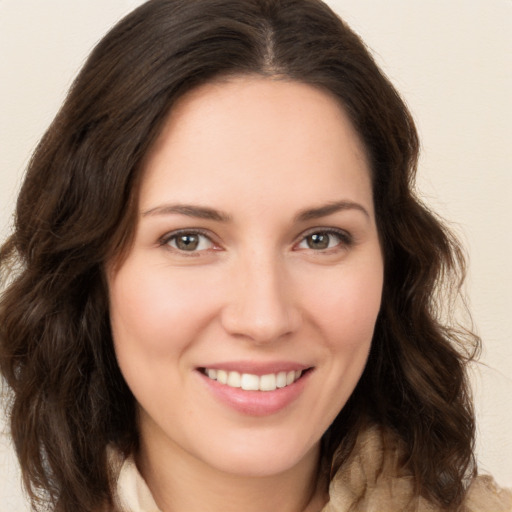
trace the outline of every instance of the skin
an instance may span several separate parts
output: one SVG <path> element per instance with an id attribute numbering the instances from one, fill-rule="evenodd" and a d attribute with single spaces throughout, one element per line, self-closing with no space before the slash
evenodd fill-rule
<path id="1" fill-rule="evenodd" d="M 365 366 L 380 305 L 383 279 L 383 262 L 374 213 L 369 166 L 360 139 L 337 101 L 325 92 L 297 82 L 253 77 L 238 77 L 201 86 L 179 99 L 146 161 L 139 199 L 139 218 L 133 245 L 120 266 L 108 274 L 112 327 L 119 366 L 138 403 L 141 446 L 136 462 L 163 512 L 232 510 L 296 512 L 320 510 L 326 499 L 317 486 L 320 438 L 351 395 Z M 252 365 L 286 362 L 308 368 L 299 393 L 276 412 L 252 415 L 220 400 L 200 369 L 239 361 Z M 176 229 L 200 245 L 180 246 Z"/>

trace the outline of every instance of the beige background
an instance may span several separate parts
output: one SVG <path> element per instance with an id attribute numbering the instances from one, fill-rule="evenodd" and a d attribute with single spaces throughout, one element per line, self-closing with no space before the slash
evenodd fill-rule
<path id="1" fill-rule="evenodd" d="M 474 382 L 479 424 L 478 455 L 482 471 L 491 472 L 502 485 L 512 486 L 512 308 L 512 99 L 512 0 L 494 0 L 330 0 L 330 4 L 360 33 L 392 80 L 404 96 L 416 118 L 423 144 L 419 181 L 420 189 L 430 204 L 449 220 L 464 241 L 470 255 L 470 276 L 467 286 L 476 324 L 484 342 L 483 364 L 475 369 Z M 142 2 L 135 0 L 0 0 L 0 238 L 4 238 L 8 231 L 17 190 L 30 153 L 57 110 L 72 79 L 95 43 L 118 18 Z M 0 510 L 8 512 L 27 510 L 22 497 L 16 465 L 7 436 L 0 434 Z"/>

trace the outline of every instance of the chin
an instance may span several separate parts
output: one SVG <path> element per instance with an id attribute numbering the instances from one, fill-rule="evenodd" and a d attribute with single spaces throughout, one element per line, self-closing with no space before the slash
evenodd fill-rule
<path id="1" fill-rule="evenodd" d="M 285 436 L 279 436 L 277 440 L 272 440 L 258 432 L 252 433 L 248 431 L 243 441 L 237 436 L 231 439 L 227 439 L 215 446 L 210 445 L 208 456 L 204 451 L 202 457 L 204 461 L 219 471 L 236 475 L 242 477 L 270 477 L 290 471 L 306 459 L 310 458 L 313 465 L 317 463 L 320 451 L 320 441 L 312 443 L 290 438 L 289 434 Z"/>

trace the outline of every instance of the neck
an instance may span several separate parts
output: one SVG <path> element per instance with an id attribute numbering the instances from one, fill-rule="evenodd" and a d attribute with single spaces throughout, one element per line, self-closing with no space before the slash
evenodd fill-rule
<path id="1" fill-rule="evenodd" d="M 136 458 L 138 468 L 146 481 L 160 510 L 164 512 L 197 512 L 207 510 L 211 512 L 262 512 L 319 512 L 327 500 L 323 482 L 319 482 L 318 474 L 319 460 L 319 447 L 315 447 L 295 466 L 283 472 L 269 476 L 247 476 L 223 472 L 209 466 L 195 457 L 176 446 L 158 447 L 142 442 L 140 450 Z"/>

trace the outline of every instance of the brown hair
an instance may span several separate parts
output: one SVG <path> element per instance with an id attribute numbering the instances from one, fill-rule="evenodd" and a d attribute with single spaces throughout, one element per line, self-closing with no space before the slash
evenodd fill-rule
<path id="1" fill-rule="evenodd" d="M 378 68 L 361 40 L 320 0 L 150 0 L 126 17 L 98 44 L 73 85 L 62 108 L 33 155 L 18 199 L 14 232 L 1 249 L 0 260 L 4 289 L 0 305 L 0 369 L 10 388 L 11 432 L 34 509 L 50 502 L 57 512 L 91 512 L 113 505 L 114 473 L 109 464 L 108 445 L 127 455 L 138 449 L 134 399 L 117 366 L 110 331 L 107 291 L 103 275 L 104 265 L 128 247 L 135 222 L 138 183 L 143 159 L 177 98 L 192 88 L 223 75 L 256 74 L 302 81 L 333 93 L 345 107 L 366 148 L 371 164 L 376 214 L 385 260 L 383 301 L 367 366 L 355 392 L 323 438 L 323 459 L 334 471 L 352 450 L 357 432 L 374 421 L 403 439 L 407 465 L 414 475 L 417 493 L 448 509 L 456 509 L 464 498 L 466 478 L 474 474 L 474 421 L 464 366 L 479 346 L 476 337 L 456 331 L 440 319 L 439 304 L 461 283 L 464 261 L 458 244 L 431 212 L 416 198 L 413 191 L 419 141 L 410 114 L 394 88 Z"/>

